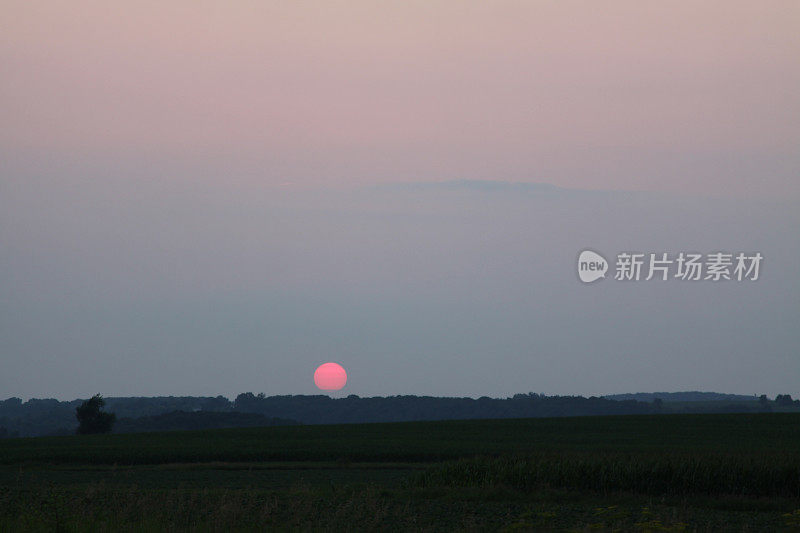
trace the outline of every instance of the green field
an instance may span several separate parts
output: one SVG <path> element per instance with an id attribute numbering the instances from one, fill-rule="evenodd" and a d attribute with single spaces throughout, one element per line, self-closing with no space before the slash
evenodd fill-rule
<path id="1" fill-rule="evenodd" d="M 0 530 L 253 530 L 257 529 L 452 530 L 792 531 L 800 529 L 800 413 L 730 415 L 672 415 L 429 422 L 323 426 L 293 426 L 184 432 L 0 440 Z"/>

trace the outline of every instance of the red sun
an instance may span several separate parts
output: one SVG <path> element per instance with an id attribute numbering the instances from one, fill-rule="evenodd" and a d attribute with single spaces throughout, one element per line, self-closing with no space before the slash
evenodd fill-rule
<path id="1" fill-rule="evenodd" d="M 345 370 L 340 364 L 329 362 L 321 365 L 317 368 L 314 374 L 314 381 L 316 386 L 322 390 L 339 390 L 343 388 L 347 381 L 347 375 Z"/>

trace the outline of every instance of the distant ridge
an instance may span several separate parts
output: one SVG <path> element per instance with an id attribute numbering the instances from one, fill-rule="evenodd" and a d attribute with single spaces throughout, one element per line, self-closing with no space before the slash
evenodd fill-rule
<path id="1" fill-rule="evenodd" d="M 608 395 L 603 396 L 604 398 L 617 401 L 633 400 L 644 402 L 651 402 L 658 397 L 661 401 L 676 402 L 690 402 L 713 401 L 755 401 L 759 398 L 755 395 L 745 395 L 695 391 L 687 391 L 683 392 L 675 392 L 631 393 Z"/>
<path id="2" fill-rule="evenodd" d="M 460 191 L 493 192 L 542 193 L 581 192 L 590 192 L 577 189 L 569 189 L 542 182 L 523 182 L 488 180 L 457 179 L 453 180 L 422 182 L 397 182 L 378 186 L 378 189 L 402 191 Z"/>
<path id="3" fill-rule="evenodd" d="M 489 196 L 496 195 L 500 197 L 510 196 L 535 198 L 540 197 L 548 198 L 552 197 L 567 198 L 577 197 L 602 198 L 610 197 L 627 198 L 662 197 L 668 193 L 639 190 L 617 189 L 598 189 L 563 187 L 546 182 L 539 182 L 475 179 L 455 179 L 436 181 L 401 181 L 365 186 L 361 190 L 381 191 L 399 193 L 466 193 L 485 194 Z"/>
<path id="4" fill-rule="evenodd" d="M 456 180 L 432 181 L 428 182 L 422 181 L 396 182 L 370 186 L 369 189 L 381 191 L 423 193 L 429 192 L 460 193 L 497 194 L 501 196 L 509 193 L 515 196 L 548 197 L 552 196 L 567 197 L 577 196 L 620 195 L 626 196 L 646 194 L 640 191 L 631 191 L 600 189 L 587 189 L 562 187 L 546 182 L 534 182 L 491 180 L 465 179 L 454 179 Z"/>
<path id="5" fill-rule="evenodd" d="M 427 183 L 423 183 L 413 184 L 421 188 L 453 190 L 500 191 L 537 192 L 551 192 L 568 190 L 548 183 L 534 182 L 518 182 L 486 180 L 477 180 L 461 179 Z"/>

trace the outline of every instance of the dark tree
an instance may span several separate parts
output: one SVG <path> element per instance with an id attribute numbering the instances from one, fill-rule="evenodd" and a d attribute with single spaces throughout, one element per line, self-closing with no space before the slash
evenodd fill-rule
<path id="1" fill-rule="evenodd" d="M 77 434 L 88 434 L 109 433 L 116 419 L 116 414 L 102 411 L 105 401 L 99 393 L 88 400 L 84 401 L 80 406 L 76 408 L 76 416 L 79 422 L 79 426 L 77 429 Z"/>
<path id="2" fill-rule="evenodd" d="M 776 396 L 776 400 L 775 401 L 777 405 L 784 406 L 790 406 L 794 403 L 790 394 L 788 394 L 782 395 L 780 394 Z"/>

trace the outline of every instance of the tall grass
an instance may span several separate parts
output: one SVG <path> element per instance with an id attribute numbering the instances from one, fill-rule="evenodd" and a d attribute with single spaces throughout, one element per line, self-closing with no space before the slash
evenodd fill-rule
<path id="1" fill-rule="evenodd" d="M 448 462 L 420 473 L 410 479 L 408 487 L 481 487 L 504 486 L 525 491 L 531 491 L 546 488 L 562 488 L 594 491 L 604 493 L 620 491 L 659 495 L 701 494 L 714 495 L 779 496 L 800 499 L 800 456 L 783 454 L 694 454 L 690 453 L 662 454 L 641 453 L 635 454 L 601 453 L 542 454 L 523 456 L 481 457 Z"/>

